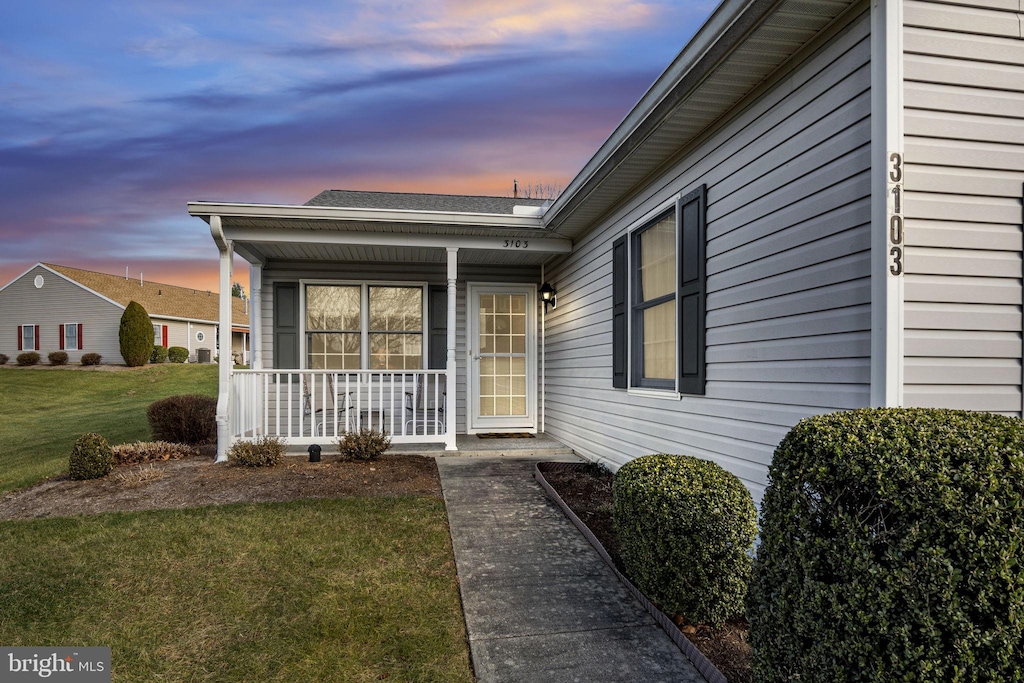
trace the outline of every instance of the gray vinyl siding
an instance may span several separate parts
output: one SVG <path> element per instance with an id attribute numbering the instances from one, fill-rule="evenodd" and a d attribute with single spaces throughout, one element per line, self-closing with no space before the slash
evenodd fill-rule
<path id="1" fill-rule="evenodd" d="M 261 301 L 262 325 L 262 350 L 263 368 L 273 369 L 273 282 L 296 282 L 300 280 L 331 280 L 365 282 L 412 282 L 447 286 L 447 270 L 445 264 L 428 263 L 335 263 L 273 262 L 264 267 Z M 460 265 L 458 272 L 456 326 L 457 381 L 456 386 L 457 433 L 466 433 L 466 343 L 467 327 L 466 306 L 467 282 L 540 284 L 540 268 L 534 266 L 514 267 Z"/>
<path id="2" fill-rule="evenodd" d="M 639 455 L 661 452 L 689 454 L 713 460 L 740 477 L 759 500 L 774 449 L 788 430 L 804 416 L 868 405 L 870 374 L 870 36 L 866 5 L 824 45 L 813 47 L 773 84 L 737 107 L 734 116 L 684 154 L 680 160 L 580 239 L 571 255 L 551 266 L 547 278 L 558 291 L 558 306 L 547 319 L 546 431 L 584 456 L 617 467 Z M 705 396 L 653 397 L 612 388 L 611 324 L 612 288 L 612 243 L 663 202 L 702 184 L 707 184 L 707 383 Z"/>
<path id="3" fill-rule="evenodd" d="M 1024 182 L 1024 10 L 1017 0 L 961 3 L 905 2 L 904 61 L 904 118 L 906 177 L 905 369 L 904 398 L 905 405 L 985 410 L 1021 415 L 1022 189 Z"/>
<path id="4" fill-rule="evenodd" d="M 207 348 L 211 350 L 211 360 L 216 354 L 215 342 L 217 325 L 202 323 L 192 323 L 185 321 L 165 319 L 155 316 L 151 316 L 153 323 L 168 325 L 168 348 L 178 346 L 189 349 L 189 362 L 197 362 L 197 348 Z M 204 332 L 205 337 L 203 342 L 198 342 L 195 334 L 200 331 Z"/>
<path id="5" fill-rule="evenodd" d="M 17 333 L 19 325 L 34 324 L 40 327 L 40 354 L 45 364 L 47 354 L 60 349 L 60 324 L 82 324 L 84 347 L 80 350 L 68 350 L 69 361 L 78 363 L 82 354 L 92 352 L 101 354 L 104 363 L 123 363 L 119 348 L 118 331 L 122 308 L 38 265 L 5 287 L 0 293 L 0 352 L 10 357 L 12 363 L 18 354 Z M 42 288 L 35 288 L 34 279 L 39 274 L 45 280 Z"/>

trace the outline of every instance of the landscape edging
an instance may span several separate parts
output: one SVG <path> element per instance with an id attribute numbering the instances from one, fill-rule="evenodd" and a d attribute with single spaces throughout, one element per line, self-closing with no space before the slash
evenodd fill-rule
<path id="1" fill-rule="evenodd" d="M 576 469 L 580 463 L 550 462 L 542 462 L 535 465 L 535 478 L 548 495 L 562 510 L 595 549 L 603 560 L 623 584 L 641 603 L 663 629 L 674 643 L 700 672 L 709 683 L 728 683 L 726 678 L 686 637 L 669 617 L 652 603 L 647 598 L 627 577 L 620 572 L 599 540 L 569 507 L 544 477 L 543 471 Z"/>

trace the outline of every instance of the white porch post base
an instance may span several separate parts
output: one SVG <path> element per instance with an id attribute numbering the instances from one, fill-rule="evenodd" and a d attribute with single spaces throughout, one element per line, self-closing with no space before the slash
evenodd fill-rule
<path id="1" fill-rule="evenodd" d="M 457 281 L 457 258 L 458 248 L 448 247 L 447 252 L 447 331 L 446 385 L 447 401 L 445 413 L 445 451 L 457 451 L 456 438 L 456 377 L 457 373 L 456 364 L 456 303 Z"/>

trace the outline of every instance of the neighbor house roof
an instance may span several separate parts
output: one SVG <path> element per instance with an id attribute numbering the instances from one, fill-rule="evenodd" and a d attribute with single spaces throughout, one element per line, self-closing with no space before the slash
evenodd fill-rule
<path id="1" fill-rule="evenodd" d="M 421 211 L 432 211 L 513 215 L 513 206 L 543 206 L 547 200 L 537 199 L 487 196 L 365 191 L 341 190 L 325 190 L 305 203 L 306 206 L 318 206 L 359 209 L 391 209 Z"/>
<path id="2" fill-rule="evenodd" d="M 136 278 L 128 279 L 120 275 L 113 275 L 53 264 L 42 265 L 123 306 L 135 301 L 142 305 L 150 316 L 206 321 L 216 324 L 219 320 L 218 294 L 214 292 L 140 280 Z M 241 299 L 233 297 L 233 325 L 247 327 L 249 322 L 244 303 Z"/>

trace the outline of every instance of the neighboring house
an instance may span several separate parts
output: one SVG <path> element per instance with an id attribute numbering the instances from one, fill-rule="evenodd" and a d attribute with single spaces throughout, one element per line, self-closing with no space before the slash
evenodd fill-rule
<path id="1" fill-rule="evenodd" d="M 222 305 L 226 305 L 233 252 L 252 264 L 254 371 L 236 373 L 221 365 L 220 456 L 231 440 L 267 431 L 303 444 L 378 416 L 399 441 L 441 440 L 454 449 L 454 433 L 543 430 L 586 457 L 616 466 L 650 452 L 686 453 L 713 460 L 739 476 L 759 499 L 776 444 L 799 419 L 813 414 L 869 406 L 936 406 L 1022 414 L 1022 185 L 1024 181 L 1024 15 L 1018 2 L 725 0 L 552 205 L 513 199 L 328 191 L 302 206 L 195 202 L 188 211 L 208 222 L 221 256 Z M 431 422 L 426 438 L 399 403 L 404 397 Z M 546 281 L 557 290 L 557 309 L 538 303 L 538 286 Z M 430 382 L 449 388 L 434 402 Z"/>
<path id="2" fill-rule="evenodd" d="M 154 343 L 188 348 L 190 362 L 196 362 L 199 348 L 209 350 L 212 358 L 218 356 L 219 322 L 217 293 L 117 276 L 58 265 L 39 263 L 0 289 L 0 351 L 13 359 L 24 350 L 37 350 L 44 360 L 49 352 L 65 350 L 71 362 L 78 362 L 83 353 L 100 353 L 104 363 L 123 364 L 119 348 L 119 323 L 124 310 L 133 299 L 142 305 L 150 316 L 154 329 Z M 248 359 L 248 316 L 244 300 L 232 298 L 232 347 L 238 360 Z"/>

